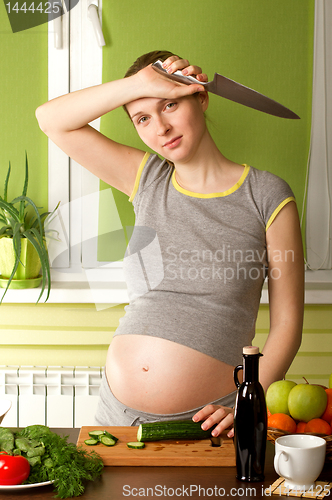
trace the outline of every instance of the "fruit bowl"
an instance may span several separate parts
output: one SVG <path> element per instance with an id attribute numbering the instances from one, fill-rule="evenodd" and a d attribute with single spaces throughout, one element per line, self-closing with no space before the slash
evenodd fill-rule
<path id="1" fill-rule="evenodd" d="M 321 437 L 326 440 L 326 461 L 332 461 L 332 435 L 328 435 L 315 433 L 301 433 L 303 434 L 307 434 L 316 436 Z M 267 439 L 275 444 L 275 440 L 280 437 L 286 435 L 290 434 L 290 433 L 276 428 L 268 427 L 267 432 Z"/>

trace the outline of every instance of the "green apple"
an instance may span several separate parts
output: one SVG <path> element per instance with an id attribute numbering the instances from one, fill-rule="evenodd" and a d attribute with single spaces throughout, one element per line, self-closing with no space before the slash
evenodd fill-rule
<path id="1" fill-rule="evenodd" d="M 327 403 L 327 394 L 322 386 L 310 384 L 297 384 L 290 392 L 288 398 L 288 404 L 290 415 L 296 420 L 307 422 L 314 418 L 319 418 L 324 413 Z"/>
<path id="2" fill-rule="evenodd" d="M 266 403 L 267 407 L 272 414 L 276 413 L 280 413 L 289 414 L 288 401 L 288 397 L 291 390 L 296 386 L 295 382 L 288 380 L 280 380 L 272 383 L 268 388 L 266 394 Z"/>

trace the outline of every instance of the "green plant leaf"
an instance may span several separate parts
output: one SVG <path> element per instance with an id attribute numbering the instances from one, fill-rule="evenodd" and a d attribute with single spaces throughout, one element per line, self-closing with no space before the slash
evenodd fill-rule
<path id="1" fill-rule="evenodd" d="M 15 219 L 9 216 L 8 216 L 6 220 L 7 220 L 7 224 L 12 228 L 17 224 L 18 224 L 20 228 L 21 227 L 23 226 L 24 228 L 24 224 L 21 223 L 21 221 Z"/>
<path id="2" fill-rule="evenodd" d="M 22 197 L 26 197 L 28 186 L 28 162 L 27 153 L 25 150 L 25 180 L 22 193 Z M 20 208 L 19 213 L 20 211 L 20 216 L 21 220 L 23 219 L 25 210 L 25 202 L 24 198 L 23 198 L 21 202 L 20 203 Z"/>
<path id="3" fill-rule="evenodd" d="M 45 302 L 48 300 L 50 294 L 51 286 L 51 276 L 50 267 L 47 250 L 45 246 L 43 238 L 40 235 L 37 229 L 31 227 L 30 231 L 27 231 L 27 235 L 32 234 L 37 240 L 39 244 L 39 253 L 36 245 L 35 247 L 38 253 L 42 267 L 42 290 L 39 297 L 37 302 L 38 302 L 44 291 L 46 283 L 46 276 L 47 278 L 47 296 Z M 32 240 L 29 241 L 33 244 Z"/>
<path id="4" fill-rule="evenodd" d="M 51 212 L 45 212 L 40 215 L 38 208 L 32 200 L 27 196 L 29 175 L 27 151 L 25 153 L 25 177 L 22 195 L 15 198 L 10 202 L 8 202 L 8 187 L 11 170 L 11 165 L 10 161 L 5 181 L 4 192 L 4 198 L 0 197 L 0 222 L 2 226 L 0 229 L 0 236 L 12 238 L 15 257 L 15 262 L 5 290 L 0 301 L 1 304 L 20 263 L 23 265 L 21 261 L 21 241 L 23 237 L 30 241 L 30 242 L 37 252 L 41 263 L 42 273 L 42 289 L 37 301 L 38 303 L 45 290 L 47 283 L 47 296 L 45 302 L 48 300 L 50 294 L 51 282 L 50 268 L 47 250 L 45 243 L 45 236 L 47 224 L 59 205 Z M 33 212 L 32 216 L 28 221 L 27 212 L 28 205 L 32 208 Z M 14 205 L 19 202 L 18 210 Z"/>
<path id="5" fill-rule="evenodd" d="M 10 175 L 11 168 L 11 164 L 9 160 L 9 166 L 5 182 L 4 191 L 4 201 L 8 202 L 7 201 L 8 184 Z"/>
<path id="6" fill-rule="evenodd" d="M 37 222 L 38 225 L 38 222 L 36 217 L 34 216 L 32 217 L 31 217 L 29 222 L 25 225 L 26 230 L 30 229 L 34 224 L 34 222 Z"/>
<path id="7" fill-rule="evenodd" d="M 12 205 L 13 204 L 23 201 L 32 206 L 32 207 L 35 212 L 38 221 L 39 231 L 41 235 L 43 233 L 43 229 L 38 209 L 34 202 L 28 197 L 23 195 L 16 198 L 12 201 Z"/>
<path id="8" fill-rule="evenodd" d="M 28 224 L 26 226 L 27 229 L 29 229 L 33 227 L 37 228 L 37 227 L 39 224 L 38 218 L 36 216 L 32 216 Z M 41 214 L 40 215 L 40 220 L 42 223 L 42 225 L 44 221 L 51 212 L 46 212 Z M 44 225 L 43 226 L 43 235 L 45 231 Z"/>
<path id="9" fill-rule="evenodd" d="M 13 246 L 15 254 L 16 259 L 23 265 L 23 264 L 20 259 L 21 253 L 21 240 L 22 236 L 21 227 L 20 223 L 16 223 L 13 227 L 12 225 L 13 234 L 12 239 L 13 237 Z"/>
<path id="10" fill-rule="evenodd" d="M 6 214 L 6 212 L 10 215 L 17 221 L 19 221 L 19 213 L 17 209 L 10 203 L 6 202 L 0 197 L 0 207 L 2 210 L 5 218 L 8 220 L 8 218 Z"/>
<path id="11" fill-rule="evenodd" d="M 25 196 L 26 196 L 28 187 L 28 162 L 27 153 L 25 150 L 25 180 L 22 195 Z"/>
<path id="12" fill-rule="evenodd" d="M 19 248 L 19 254 L 16 253 L 18 252 L 15 252 L 16 256 L 16 258 L 14 266 L 11 274 L 8 280 L 6 288 L 4 292 L 0 301 L 0 306 L 4 298 L 12 280 L 17 270 L 18 266 L 20 262 L 21 243 L 21 239 L 19 236 L 18 239 L 17 248 Z M 13 243 L 15 249 L 14 241 L 16 241 L 13 238 Z"/>
<path id="13" fill-rule="evenodd" d="M 9 230 L 11 229 L 11 226 L 4 226 L 0 228 L 0 236 L 4 234 Z"/>

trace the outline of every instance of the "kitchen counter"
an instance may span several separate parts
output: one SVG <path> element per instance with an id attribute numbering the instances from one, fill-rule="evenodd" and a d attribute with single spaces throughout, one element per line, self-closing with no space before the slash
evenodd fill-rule
<path id="1" fill-rule="evenodd" d="M 235 479 L 235 467 L 150 467 L 126 466 L 105 467 L 100 480 L 88 483 L 82 500 L 122 500 L 126 498 L 215 498 L 227 497 L 244 499 L 249 498 L 262 499 L 271 497 L 263 491 L 274 483 L 278 477 L 273 467 L 274 445 L 268 441 L 267 446 L 265 473 L 265 481 L 257 483 L 244 483 Z M 0 497 L 4 500 L 41 500 L 54 499 L 54 492 L 51 485 L 37 488 L 22 490 L 18 492 L 6 492 L 2 491 Z M 79 435 L 79 429 L 53 429 L 56 433 L 69 436 L 69 441 L 76 443 Z M 319 480 L 332 481 L 332 462 L 325 466 Z M 270 498 L 291 498 L 283 497 L 278 494 Z"/>

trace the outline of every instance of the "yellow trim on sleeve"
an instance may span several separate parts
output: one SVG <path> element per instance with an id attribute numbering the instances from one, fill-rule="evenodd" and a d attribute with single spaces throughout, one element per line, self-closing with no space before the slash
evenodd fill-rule
<path id="1" fill-rule="evenodd" d="M 278 214 L 285 205 L 292 201 L 296 202 L 294 197 L 288 197 L 278 205 L 279 206 L 275 209 L 270 217 L 266 226 L 266 232 Z"/>
<path id="2" fill-rule="evenodd" d="M 146 152 L 141 163 L 137 172 L 137 173 L 133 190 L 129 198 L 129 201 L 132 202 L 135 196 L 138 189 L 140 178 L 144 167 L 150 155 L 150 153 Z"/>
<path id="3" fill-rule="evenodd" d="M 250 170 L 250 166 L 243 164 L 244 168 L 243 172 L 239 180 L 229 189 L 223 192 L 207 193 L 200 193 L 192 192 L 181 187 L 178 183 L 175 175 L 176 171 L 174 169 L 172 176 L 172 183 L 176 190 L 188 196 L 199 198 L 207 198 L 224 197 L 234 192 L 242 185 L 248 174 Z"/>

